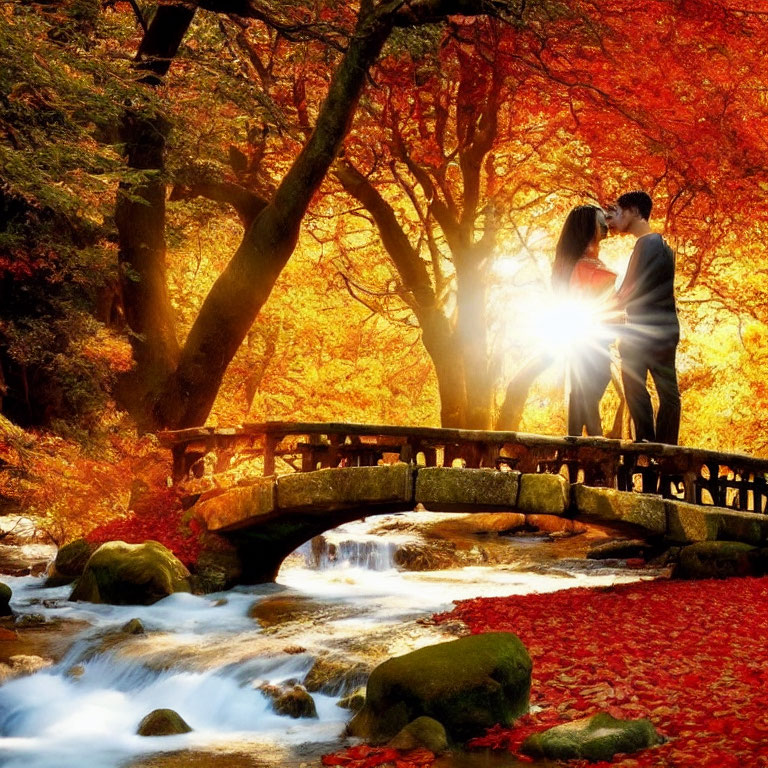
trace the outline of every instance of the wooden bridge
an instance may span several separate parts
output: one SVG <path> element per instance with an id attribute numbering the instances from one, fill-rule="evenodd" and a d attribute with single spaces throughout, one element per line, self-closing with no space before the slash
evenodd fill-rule
<path id="1" fill-rule="evenodd" d="M 514 509 L 529 513 L 564 515 L 638 525 L 648 533 L 681 542 L 721 538 L 765 544 L 768 533 L 768 459 L 684 447 L 596 438 L 558 437 L 505 432 L 333 423 L 268 422 L 227 429 L 201 428 L 159 433 L 161 444 L 174 452 L 173 480 L 210 528 L 229 537 L 239 548 L 246 582 L 272 581 L 284 557 L 307 540 L 345 522 L 380 513 L 409 510 L 420 504 L 433 511 L 497 511 Z"/>

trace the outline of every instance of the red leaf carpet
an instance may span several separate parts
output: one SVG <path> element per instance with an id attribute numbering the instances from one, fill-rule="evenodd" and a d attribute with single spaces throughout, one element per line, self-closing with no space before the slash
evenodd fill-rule
<path id="1" fill-rule="evenodd" d="M 531 703 L 536 709 L 510 729 L 495 728 L 472 744 L 516 751 L 528 733 L 600 711 L 607 711 L 619 718 L 648 718 L 668 740 L 664 745 L 605 763 L 592 763 L 593 768 L 610 765 L 622 768 L 679 768 L 692 765 L 701 768 L 758 768 L 768 765 L 768 577 L 682 582 L 659 580 L 599 589 L 579 588 L 552 593 L 498 598 L 481 598 L 458 602 L 454 611 L 434 617 L 437 622 L 459 618 L 475 633 L 504 630 L 518 634 L 533 658 Z"/>

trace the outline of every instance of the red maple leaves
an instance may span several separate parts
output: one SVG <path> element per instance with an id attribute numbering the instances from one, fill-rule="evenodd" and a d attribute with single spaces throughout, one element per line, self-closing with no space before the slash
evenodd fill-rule
<path id="1" fill-rule="evenodd" d="M 668 741 L 663 745 L 631 755 L 618 755 L 609 763 L 569 762 L 572 768 L 768 768 L 768 709 L 764 704 L 768 682 L 768 654 L 764 648 L 768 630 L 768 577 L 687 582 L 661 580 L 599 589 L 578 588 L 553 593 L 460 601 L 452 612 L 434 616 L 437 623 L 461 618 L 474 633 L 503 630 L 517 633 L 528 649 L 534 661 L 531 697 L 535 712 L 518 720 L 512 727 L 495 726 L 468 744 L 470 748 L 492 748 L 516 753 L 529 734 L 601 711 L 626 719 L 648 718 Z M 429 766 L 435 757 L 424 749 L 408 753 L 361 745 L 323 758 L 323 765 L 359 768 Z"/>
<path id="2" fill-rule="evenodd" d="M 183 521 L 180 503 L 173 489 L 165 489 L 151 491 L 127 517 L 113 520 L 94 529 L 86 536 L 89 541 L 100 543 L 112 540 L 120 540 L 129 543 L 141 543 L 148 540 L 158 541 L 173 552 L 185 565 L 189 566 L 195 563 L 203 547 L 201 536 L 204 532 L 202 524 L 195 518 Z"/>
<path id="3" fill-rule="evenodd" d="M 655 581 L 597 590 L 580 588 L 549 594 L 461 601 L 452 613 L 435 616 L 436 622 L 460 618 L 475 632 L 506 630 L 518 634 L 533 658 L 532 701 L 538 711 L 519 720 L 512 728 L 495 727 L 469 745 L 517 751 L 524 738 L 534 731 L 601 711 L 623 718 L 648 718 L 669 741 L 660 747 L 591 766 L 616 766 L 620 768 L 726 768 L 730 766 L 768 766 L 768 714 L 764 705 L 768 666 L 764 643 L 768 627 L 768 578 L 686 582 Z"/>
<path id="4" fill-rule="evenodd" d="M 433 753 L 423 748 L 419 748 L 403 752 L 387 747 L 373 747 L 366 745 L 357 745 L 338 753 L 323 755 L 322 764 L 326 766 L 343 766 L 347 768 L 377 768 L 382 765 L 388 768 L 424 768 L 431 765 L 435 757 Z"/>

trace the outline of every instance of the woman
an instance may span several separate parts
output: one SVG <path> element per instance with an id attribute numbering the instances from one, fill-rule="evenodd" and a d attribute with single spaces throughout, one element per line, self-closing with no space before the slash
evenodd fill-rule
<path id="1" fill-rule="evenodd" d="M 597 206 L 583 205 L 575 208 L 568 214 L 558 241 L 552 275 L 552 283 L 555 291 L 577 301 L 584 312 L 610 308 L 615 296 L 615 283 L 617 275 L 598 259 L 599 242 L 607 236 L 608 228 L 603 210 Z M 570 388 L 568 408 L 568 434 L 581 436 L 584 427 L 588 435 L 603 435 L 598 405 L 611 378 L 609 347 L 611 340 L 607 332 L 593 337 L 585 329 L 585 337 L 577 340 L 575 347 L 571 350 L 570 369 Z"/>

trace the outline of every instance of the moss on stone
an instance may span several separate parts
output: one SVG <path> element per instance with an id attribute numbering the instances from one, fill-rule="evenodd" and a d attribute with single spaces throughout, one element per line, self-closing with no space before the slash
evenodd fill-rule
<path id="1" fill-rule="evenodd" d="M 524 646 L 513 633 L 500 632 L 475 635 L 426 647 L 387 661 L 374 669 L 368 681 L 365 706 L 348 725 L 350 733 L 374 744 L 385 743 L 412 721 L 423 715 L 434 718 L 443 724 L 450 739 L 462 741 L 479 734 L 496 723 L 507 725 L 527 711 L 530 691 L 531 660 Z"/>
<path id="2" fill-rule="evenodd" d="M 413 501 L 412 484 L 413 471 L 408 464 L 401 463 L 392 465 L 325 469 L 313 472 L 289 474 L 277 478 L 277 494 L 278 506 L 282 509 L 372 503 L 383 503 L 402 502 L 408 504 Z"/>
<path id="3" fill-rule="evenodd" d="M 137 734 L 143 736 L 160 736 L 181 734 L 191 732 L 192 728 L 188 725 L 180 715 L 173 710 L 169 709 L 156 709 L 143 718 L 138 727 Z"/>
<path id="4" fill-rule="evenodd" d="M 406 751 L 423 747 L 436 754 L 444 752 L 448 747 L 448 743 L 446 731 L 443 725 L 435 719 L 425 716 L 421 716 L 407 725 L 389 742 L 388 746 L 400 750 Z"/>
<path id="5" fill-rule="evenodd" d="M 97 546 L 84 539 L 78 539 L 61 547 L 58 551 L 53 565 L 46 581 L 46 586 L 61 586 L 72 582 L 82 574 L 89 558 Z"/>
<path id="6" fill-rule="evenodd" d="M 518 507 L 521 511 L 531 513 L 559 515 L 563 514 L 569 505 L 570 493 L 570 487 L 567 481 L 561 475 L 547 474 L 522 474 L 520 482 L 520 488 L 518 500 Z"/>
<path id="7" fill-rule="evenodd" d="M 682 543 L 687 543 L 699 541 L 716 540 L 718 536 L 720 521 L 720 514 L 717 508 L 710 508 L 678 501 L 667 500 L 665 504 L 668 518 L 668 530 L 667 535 L 670 540 Z"/>
<path id="8" fill-rule="evenodd" d="M 679 555 L 679 559 L 673 572 L 675 578 L 691 579 L 722 578 L 734 576 L 762 575 L 767 567 L 762 553 L 758 548 L 746 543 L 733 541 L 701 541 L 682 548 Z"/>
<path id="9" fill-rule="evenodd" d="M 434 509 L 485 505 L 514 508 L 516 506 L 519 482 L 519 472 L 503 472 L 493 469 L 472 469 L 445 467 L 429 467 L 419 469 L 417 477 L 415 502 L 424 504 L 427 509 Z"/>
<path id="10" fill-rule="evenodd" d="M 600 520 L 624 522 L 639 526 L 650 533 L 663 535 L 667 528 L 667 515 L 664 501 L 660 496 L 615 490 L 611 488 L 597 488 L 575 483 L 572 487 L 572 497 L 579 513 Z"/>
<path id="11" fill-rule="evenodd" d="M 190 592 L 189 571 L 166 547 L 155 541 L 148 541 L 141 544 L 130 544 L 120 541 L 106 542 L 92 554 L 70 597 L 71 600 L 122 605 L 148 605 L 175 592 Z"/>
<path id="12" fill-rule="evenodd" d="M 529 736 L 523 743 L 521 751 L 533 757 L 559 760 L 586 759 L 592 761 L 609 761 L 618 753 L 630 753 L 659 744 L 662 740 L 649 720 L 644 719 L 638 720 L 619 720 L 606 713 L 599 713 L 592 716 L 554 727 L 546 731 Z"/>
<path id="13" fill-rule="evenodd" d="M 353 712 L 359 712 L 365 704 L 365 686 L 362 686 L 351 693 L 337 701 L 336 705 L 341 708 L 349 710 Z"/>

